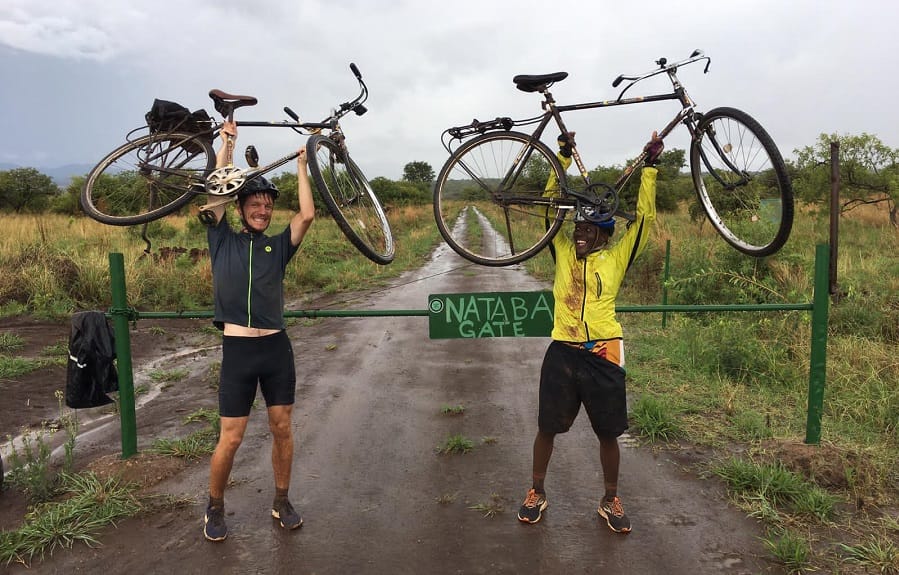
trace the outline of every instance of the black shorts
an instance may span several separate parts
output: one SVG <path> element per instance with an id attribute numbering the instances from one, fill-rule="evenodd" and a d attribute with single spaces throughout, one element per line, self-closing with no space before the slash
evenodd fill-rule
<path id="1" fill-rule="evenodd" d="M 224 336 L 222 350 L 223 356 L 220 375 L 219 398 L 219 412 L 222 417 L 244 417 L 249 415 L 259 385 L 267 406 L 280 405 L 292 405 L 295 400 L 295 386 L 296 380 L 293 349 L 287 333 L 283 330 L 274 334 L 261 337 L 246 337 Z"/>
<path id="2" fill-rule="evenodd" d="M 621 367 L 590 352 L 554 340 L 547 349 L 542 366 L 540 379 L 538 427 L 540 431 L 548 433 L 563 433 L 568 431 L 575 420 L 582 403 L 590 420 L 594 432 L 598 435 L 620 436 L 628 427 L 626 398 L 625 373 Z"/>

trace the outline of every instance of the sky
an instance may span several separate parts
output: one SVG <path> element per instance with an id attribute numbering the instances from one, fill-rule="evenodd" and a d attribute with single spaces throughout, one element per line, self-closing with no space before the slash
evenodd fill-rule
<path id="1" fill-rule="evenodd" d="M 258 106 L 239 109 L 237 119 L 284 121 L 283 106 L 289 106 L 308 122 L 324 119 L 335 105 L 355 97 L 358 87 L 348 65 L 356 62 L 370 91 L 365 116 L 347 115 L 342 122 L 351 154 L 368 178 L 401 179 L 406 163 L 424 160 L 437 172 L 447 158 L 440 135 L 447 128 L 496 117 L 529 118 L 540 114 L 540 96 L 516 90 L 512 76 L 566 71 L 570 76 L 551 90 L 560 105 L 614 99 L 619 91 L 610 86 L 616 75 L 649 72 L 657 59 L 682 60 L 698 47 L 712 59 L 707 75 L 699 64 L 683 68 L 679 76 L 700 111 L 726 105 L 747 111 L 767 129 L 787 159 L 796 148 L 813 145 L 821 133 L 874 134 L 890 147 L 899 147 L 899 116 L 892 102 L 899 90 L 899 58 L 896 54 L 899 3 L 894 0 L 695 0 L 688 2 L 581 0 L 452 0 L 0 0 L 0 164 L 49 168 L 72 164 L 94 164 L 123 141 L 127 132 L 144 124 L 143 116 L 157 97 L 213 112 L 209 89 L 257 96 Z M 652 131 L 665 125 L 679 108 L 671 101 L 569 113 L 565 117 L 588 166 L 621 164 L 638 153 Z M 237 147 L 255 144 L 264 163 L 301 146 L 304 140 L 290 130 L 244 127 Z M 636 85 L 627 95 L 645 95 L 671 91 L 664 75 Z M 677 131 L 666 146 L 687 148 L 686 130 Z"/>

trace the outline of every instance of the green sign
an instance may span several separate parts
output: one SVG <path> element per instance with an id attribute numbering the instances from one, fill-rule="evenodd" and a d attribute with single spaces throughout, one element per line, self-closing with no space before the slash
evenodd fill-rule
<path id="1" fill-rule="evenodd" d="M 551 292 L 496 292 L 460 294 L 430 294 L 428 306 L 430 339 L 506 337 L 548 337 L 552 331 L 554 298 Z"/>

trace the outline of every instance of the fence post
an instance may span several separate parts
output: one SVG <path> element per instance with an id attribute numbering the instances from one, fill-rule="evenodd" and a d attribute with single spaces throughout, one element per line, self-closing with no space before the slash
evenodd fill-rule
<path id="1" fill-rule="evenodd" d="M 109 313 L 113 318 L 119 387 L 119 407 L 121 428 L 122 458 L 125 459 L 137 453 L 136 426 L 134 390 L 130 338 L 128 323 L 129 312 L 127 302 L 123 254 L 119 253 L 109 253 L 112 306 Z"/>
<path id="2" fill-rule="evenodd" d="M 668 283 L 670 276 L 670 257 L 671 239 L 666 239 L 666 247 L 663 272 L 662 301 L 662 305 L 667 305 L 668 301 Z M 667 312 L 662 311 L 662 328 L 667 327 Z"/>
<path id="3" fill-rule="evenodd" d="M 816 249 L 814 285 L 811 331 L 811 347 L 809 373 L 808 411 L 805 444 L 820 444 L 821 423 L 826 372 L 826 353 L 829 304 L 829 284 L 830 250 L 828 245 L 817 245 Z"/>

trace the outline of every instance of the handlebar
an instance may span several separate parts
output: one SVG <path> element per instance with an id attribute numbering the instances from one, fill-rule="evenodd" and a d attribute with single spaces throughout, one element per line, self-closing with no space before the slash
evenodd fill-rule
<path id="1" fill-rule="evenodd" d="M 367 108 L 361 104 L 367 100 L 368 94 L 367 86 L 362 79 L 362 75 L 355 63 L 350 63 L 350 68 L 357 80 L 360 86 L 360 93 L 356 98 L 348 102 L 341 103 L 337 108 L 333 109 L 331 115 L 319 122 L 319 125 L 328 127 L 332 129 L 336 128 L 339 119 L 351 111 L 360 116 L 367 112 Z M 301 123 L 299 115 L 286 105 L 283 110 L 294 122 Z M 294 131 L 300 132 L 299 128 L 293 127 Z"/>
<path id="2" fill-rule="evenodd" d="M 703 53 L 702 50 L 695 49 L 689 57 L 683 60 L 669 64 L 666 58 L 663 57 L 656 61 L 658 68 L 646 73 L 640 75 L 634 76 L 619 75 L 612 83 L 612 87 L 617 88 L 622 82 L 626 80 L 630 82 L 620 93 L 618 98 L 621 99 L 625 92 L 632 86 L 638 82 L 653 76 L 663 73 L 675 74 L 679 67 L 699 61 L 703 60 L 707 61 L 703 73 L 707 73 L 710 65 L 710 58 Z"/>

